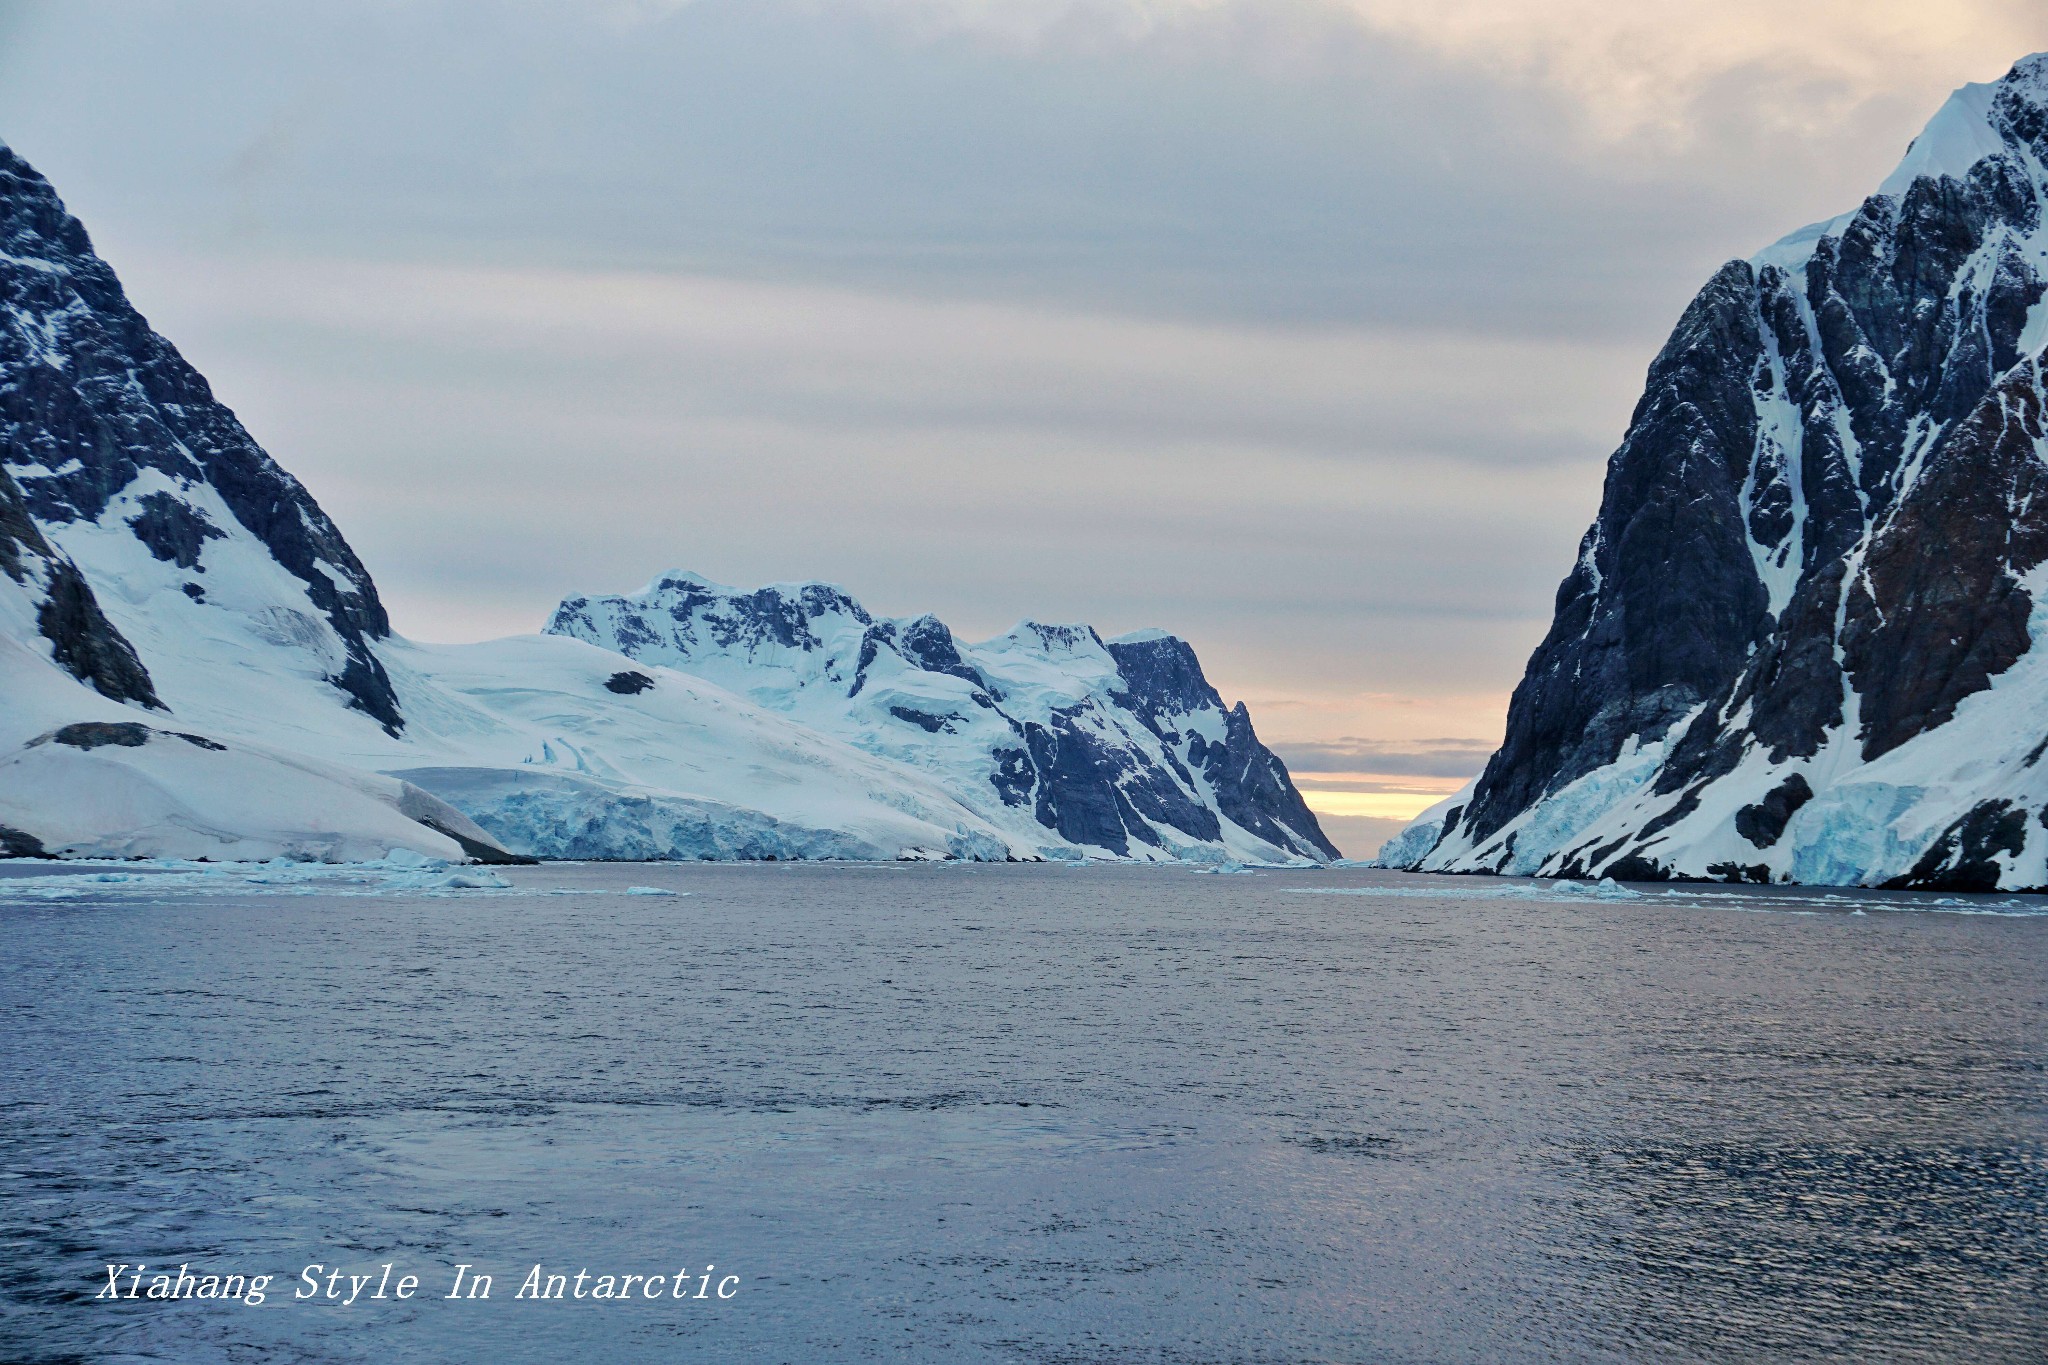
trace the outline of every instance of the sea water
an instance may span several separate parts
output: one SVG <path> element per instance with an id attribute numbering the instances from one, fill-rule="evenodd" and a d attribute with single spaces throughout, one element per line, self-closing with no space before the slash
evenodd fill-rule
<path id="1" fill-rule="evenodd" d="M 1016 866 L 545 866 L 450 878 L 444 870 L 16 867 L 0 877 L 0 1351 L 7 1361 L 1231 1361 L 1769 1359 L 2040 1361 L 2048 1355 L 2048 928 L 2040 900 L 1723 889 L 1589 888 L 1339 870 L 1200 876 L 1178 868 Z M 180 1271 L 217 1292 L 148 1297 L 153 1276 Z"/>

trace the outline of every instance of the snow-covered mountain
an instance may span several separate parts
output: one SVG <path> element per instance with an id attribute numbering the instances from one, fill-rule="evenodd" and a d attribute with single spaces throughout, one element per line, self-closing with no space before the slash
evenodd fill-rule
<path id="1" fill-rule="evenodd" d="M 466 646 L 428 646 L 394 636 L 370 575 L 311 495 L 260 448 L 170 343 L 150 329 L 43 177 L 0 147 L 0 854 L 367 858 L 401 848 L 443 857 L 789 858 L 1020 857 L 1164 852 L 1159 836 L 1114 844 L 1076 795 L 1053 828 L 988 814 L 956 793 L 950 775 L 851 731 L 736 695 L 713 679 L 552 634 Z M 1188 764 L 1185 785 L 1151 794 L 1143 783 L 1097 784 L 1090 796 L 1153 812 L 1193 857 L 1272 856 L 1329 851 L 1304 809 L 1266 840 L 1256 813 L 1288 779 L 1251 736 L 1241 709 L 1225 715 L 1187 656 L 1195 691 L 1170 696 L 1178 644 L 1129 647 L 1161 658 L 1148 760 Z M 1051 735 L 1052 753 L 1072 765 L 1089 749 Z"/>
<path id="2" fill-rule="evenodd" d="M 1722 268 L 1692 302 L 1654 363 L 1628 432 L 1609 465 L 1601 508 L 1558 595 L 1555 619 L 1512 699 L 1505 742 L 1473 786 L 1422 816 L 1381 853 L 1391 866 L 1565 876 L 1674 877 L 1976 889 L 2048 886 L 2048 653 L 2035 648 L 2048 621 L 2048 471 L 2042 370 L 2048 339 L 2048 54 L 2027 57 L 1999 82 L 1959 89 L 1914 142 L 1897 170 L 1859 207 Z"/>
<path id="3" fill-rule="evenodd" d="M 675 571 L 632 596 L 573 597 L 560 604 L 546 630 L 703 678 L 820 732 L 930 776 L 964 805 L 1025 847 L 1123 857 L 1275 859 L 1337 857 L 1277 758 L 1258 741 L 1244 705 L 1226 708 L 1185 641 L 1155 630 L 1103 641 L 1089 626 L 1024 623 L 992 641 L 965 645 L 937 618 L 878 619 L 836 586 L 812 582 L 740 591 Z"/>

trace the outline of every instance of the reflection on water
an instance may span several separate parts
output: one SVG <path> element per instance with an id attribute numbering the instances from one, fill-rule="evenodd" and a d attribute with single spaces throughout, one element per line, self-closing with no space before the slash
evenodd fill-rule
<path id="1" fill-rule="evenodd" d="M 291 880 L 217 887 L 206 877 L 70 884 L 0 877 L 8 949 L 0 968 L 0 1358 L 194 1361 L 625 1360 L 1267 1361 L 1726 1358 L 2037 1361 L 2048 1357 L 2048 926 L 2037 901 L 1643 888 L 1644 897 L 1351 871 L 1212 878 L 1144 868 L 558 867 L 508 870 L 509 890 Z M 740 1274 L 734 1300 L 530 1303 L 509 1296 L 534 1263 L 552 1271 Z M 95 1302 L 108 1260 L 277 1274 L 266 1304 Z M 410 1302 L 292 1302 L 296 1274 L 309 1262 L 362 1274 L 395 1261 L 432 1291 Z M 441 1299 L 456 1264 L 495 1275 L 491 1301 Z M 689 898 L 619 894 L 652 883 Z"/>

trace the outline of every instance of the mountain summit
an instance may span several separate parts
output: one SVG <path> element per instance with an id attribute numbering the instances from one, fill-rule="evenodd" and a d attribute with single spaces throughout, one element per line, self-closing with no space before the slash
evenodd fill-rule
<path id="1" fill-rule="evenodd" d="M 1913 143 L 1896 171 L 1856 209 L 1724 266 L 1695 297 L 1655 361 L 1625 437 L 1609 463 L 1600 510 L 1557 597 L 1555 618 L 1512 698 L 1504 743 L 1472 787 L 1421 817 L 1381 853 L 1388 866 L 1574 877 L 1682 878 L 1972 889 L 2048 885 L 2048 660 L 2035 648 L 2048 569 L 2048 446 L 2044 446 L 2043 350 L 2048 346 L 2048 53 L 2023 59 L 1999 82 L 1959 89 Z"/>

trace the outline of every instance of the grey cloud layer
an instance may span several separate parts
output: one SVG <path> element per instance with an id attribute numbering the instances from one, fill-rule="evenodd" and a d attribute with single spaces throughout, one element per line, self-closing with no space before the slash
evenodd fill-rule
<path id="1" fill-rule="evenodd" d="M 1572 534 L 1598 465 L 1550 458 L 1559 430 L 1594 433 L 1619 418 L 1625 399 L 1538 381 L 1573 368 L 1559 345 L 1189 325 L 695 278 L 181 258 L 147 263 L 140 301 L 207 371 L 235 373 L 242 414 L 348 526 L 402 617 L 431 634 L 532 628 L 564 591 L 628 589 L 673 563 L 738 582 L 831 576 L 888 612 L 937 611 L 967 633 L 994 633 L 1024 614 L 1094 621 L 1108 630 L 1165 624 L 1194 637 L 1237 689 L 1286 692 L 1313 681 L 1401 675 L 1415 686 L 1453 652 L 1484 673 L 1512 666 L 1492 636 L 1539 622 L 1549 587 L 1515 572 L 1546 543 Z M 1442 554 L 1448 537 L 1472 539 L 1455 563 Z"/>
<path id="2" fill-rule="evenodd" d="M 334 251 L 494 251 L 524 258 L 654 262 L 918 289 L 1048 297 L 1187 315 L 1405 323 L 1500 332 L 1653 337 L 1642 303 L 1668 318 L 1704 271 L 1791 226 L 1844 208 L 1911 131 L 1910 117 L 1809 147 L 1754 119 L 1759 91 L 1739 82 L 1698 102 L 1705 138 L 1689 155 L 1582 143 L 1569 100 L 1497 81 L 1355 28 L 1327 28 L 1314 66 L 1270 72 L 1215 45 L 1092 52 L 1054 48 L 1025 59 L 973 42 L 915 42 L 851 6 L 730 0 L 629 7 L 607 22 L 580 6 L 442 3 L 283 6 L 217 1 L 137 7 L 71 2 L 17 7 L 16 40 L 0 61 L 0 119 L 78 195 L 107 195 L 113 220 Z"/>
<path id="3" fill-rule="evenodd" d="M 1334 742 L 1285 744 L 1276 750 L 1291 770 L 1298 773 L 1369 773 L 1393 776 L 1417 776 L 1461 778 L 1477 775 L 1492 752 L 1492 745 L 1463 739 L 1388 741 L 1346 736 Z"/>

